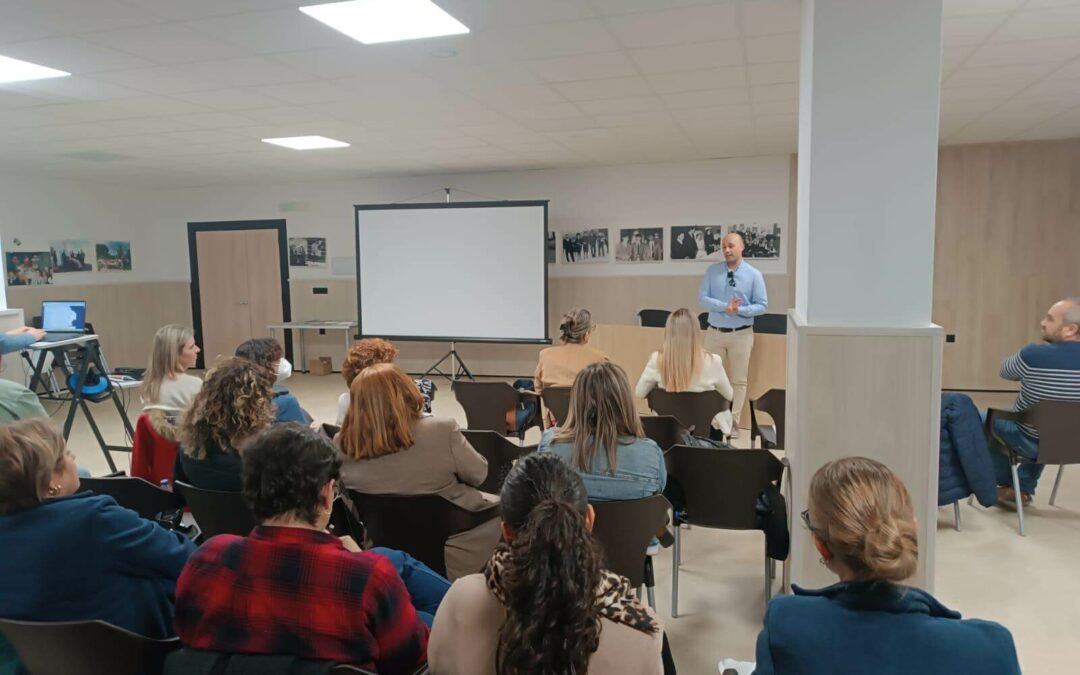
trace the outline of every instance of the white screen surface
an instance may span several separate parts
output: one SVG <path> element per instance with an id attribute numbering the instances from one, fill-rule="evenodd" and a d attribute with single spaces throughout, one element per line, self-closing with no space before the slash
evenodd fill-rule
<path id="1" fill-rule="evenodd" d="M 361 207 L 356 208 L 359 315 L 362 335 L 490 341 L 546 341 L 546 202 L 510 203 L 484 206 L 444 205 Z"/>

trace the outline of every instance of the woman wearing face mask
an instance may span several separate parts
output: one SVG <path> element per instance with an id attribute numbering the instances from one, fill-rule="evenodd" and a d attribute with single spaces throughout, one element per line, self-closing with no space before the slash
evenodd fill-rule
<path id="1" fill-rule="evenodd" d="M 283 347 L 273 338 L 257 338 L 245 342 L 238 346 L 235 352 L 235 356 L 249 360 L 270 370 L 276 376 L 273 388 L 276 422 L 297 422 L 308 425 L 312 420 L 311 416 L 301 407 L 297 398 L 288 392 L 282 384 L 292 373 L 292 364 L 284 357 Z"/>

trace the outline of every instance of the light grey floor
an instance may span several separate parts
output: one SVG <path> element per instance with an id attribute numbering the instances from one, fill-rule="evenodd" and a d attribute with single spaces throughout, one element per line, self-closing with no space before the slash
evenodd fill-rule
<path id="1" fill-rule="evenodd" d="M 1027 511 L 1027 538 L 1017 536 L 1015 513 L 1000 508 L 962 507 L 963 532 L 952 530 L 952 508 L 939 509 L 936 596 L 966 616 L 1000 621 L 1013 632 L 1025 674 L 1076 672 L 1080 645 L 1075 639 L 1080 621 L 1080 575 L 1076 571 L 1080 553 L 1080 467 L 1065 474 L 1055 508 L 1046 505 L 1056 469 L 1047 469 L 1033 508 Z M 656 560 L 658 609 L 668 635 L 681 673 L 715 673 L 718 659 L 725 656 L 752 661 L 763 612 L 762 533 L 741 533 L 695 528 L 684 533 L 684 562 L 680 576 L 680 619 L 670 619 L 671 551 L 663 550 Z M 345 389 L 340 375 L 312 376 L 297 374 L 287 384 L 316 419 L 333 422 L 337 398 Z M 80 414 L 73 429 L 70 446 L 81 465 L 98 475 L 107 471 L 105 462 Z M 93 411 L 110 442 L 123 440 L 120 421 L 112 404 L 96 404 Z M 464 426 L 464 414 L 450 392 L 448 383 L 441 379 L 434 413 L 455 418 Z M 978 405 L 1007 405 L 1013 397 L 1006 395 L 975 395 Z M 127 469 L 127 455 L 115 455 L 119 468 Z M 539 437 L 534 428 L 525 442 L 534 443 Z M 133 423 L 140 406 L 131 403 Z M 55 416 L 59 423 L 66 410 L 59 410 Z"/>

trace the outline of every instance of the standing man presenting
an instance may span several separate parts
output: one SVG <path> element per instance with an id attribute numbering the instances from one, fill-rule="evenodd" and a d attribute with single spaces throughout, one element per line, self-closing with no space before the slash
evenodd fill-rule
<path id="1" fill-rule="evenodd" d="M 745 402 L 749 362 L 754 341 L 753 323 L 756 316 L 766 313 L 768 306 L 766 287 L 761 272 L 743 260 L 745 242 L 739 233 L 731 232 L 722 239 L 722 251 L 726 262 L 713 264 L 707 269 L 699 291 L 699 301 L 702 307 L 709 310 L 708 327 L 705 338 L 705 348 L 721 357 L 734 391 L 732 406 L 733 426 L 731 437 L 737 438 L 739 434 L 739 420 Z"/>

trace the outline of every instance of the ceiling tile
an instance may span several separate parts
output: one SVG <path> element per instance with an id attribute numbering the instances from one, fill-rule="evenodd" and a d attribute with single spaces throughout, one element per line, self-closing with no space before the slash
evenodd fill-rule
<path id="1" fill-rule="evenodd" d="M 747 63 L 754 64 L 781 62 L 800 62 L 800 37 L 798 33 L 789 34 L 746 38 L 746 45 Z"/>
<path id="2" fill-rule="evenodd" d="M 236 87 L 298 82 L 311 79 L 301 71 L 260 57 L 248 57 L 250 58 L 231 59 L 184 64 L 177 67 L 183 72 L 194 78 L 202 79 L 224 85 Z"/>
<path id="3" fill-rule="evenodd" d="M 631 50 L 632 58 L 642 73 L 648 75 L 684 71 L 699 71 L 705 69 L 739 65 L 743 63 L 742 45 L 738 39 L 724 42 L 699 43 L 690 45 L 681 45 Z"/>
<path id="4" fill-rule="evenodd" d="M 494 62 L 524 60 L 534 60 L 615 51 L 620 47 L 600 20 L 585 20 L 526 26 L 512 26 L 501 28 L 497 31 L 479 31 L 469 34 L 467 41 L 462 41 L 462 50 L 478 62 Z"/>
<path id="5" fill-rule="evenodd" d="M 768 35 L 784 33 L 798 33 L 801 29 L 801 10 L 799 0 L 744 0 L 741 10 L 743 31 L 744 35 L 751 36 Z"/>
<path id="6" fill-rule="evenodd" d="M 346 80 L 294 82 L 293 83 L 268 85 L 250 88 L 254 92 L 285 103 L 299 105 L 350 100 L 360 100 L 370 95 L 360 89 L 349 86 Z"/>
<path id="7" fill-rule="evenodd" d="M 749 65 L 747 70 L 750 84 L 757 85 L 791 83 L 799 81 L 799 62 L 779 62 L 766 64 L 755 64 Z"/>
<path id="8" fill-rule="evenodd" d="M 1080 37 L 1070 38 L 1008 42 L 993 42 L 982 45 L 969 58 L 964 65 L 972 67 L 1023 64 L 1032 63 L 1061 63 L 1080 55 Z"/>
<path id="9" fill-rule="evenodd" d="M 798 100 L 799 92 L 798 84 L 790 83 L 788 84 L 777 84 L 769 85 L 751 86 L 751 97 L 756 102 L 784 100 Z"/>
<path id="10" fill-rule="evenodd" d="M 723 4 L 683 8 L 664 11 L 627 14 L 608 19 L 608 25 L 624 48 L 641 48 L 738 38 L 739 33 L 737 4 Z"/>
<path id="11" fill-rule="evenodd" d="M 0 50 L 5 56 L 21 59 L 78 74 L 138 67 L 151 65 L 149 61 L 138 57 L 92 43 L 77 37 L 60 37 L 5 45 Z"/>
<path id="12" fill-rule="evenodd" d="M 1030 84 L 1056 69 L 1056 65 L 1051 63 L 1041 63 L 1039 64 L 1002 65 L 997 66 L 971 67 L 967 64 L 956 70 L 945 79 L 945 87 L 973 85 L 1007 86 L 1021 84 Z"/>
<path id="13" fill-rule="evenodd" d="M 636 74 L 633 65 L 624 54 L 617 52 L 585 55 L 530 62 L 529 66 L 536 76 L 547 82 L 562 82 L 632 76 Z"/>
<path id="14" fill-rule="evenodd" d="M 566 98 L 572 101 L 582 101 L 647 96 L 652 93 L 648 83 L 642 78 L 635 76 L 630 77 L 568 82 L 553 85 L 553 88 Z"/>
<path id="15" fill-rule="evenodd" d="M 944 16 L 948 17 L 971 14 L 984 14 L 998 12 L 1011 12 L 1024 4 L 1024 0 L 944 0 L 943 5 Z"/>
<path id="16" fill-rule="evenodd" d="M 698 71 L 685 71 L 647 76 L 652 89 L 659 93 L 672 93 L 743 86 L 747 85 L 747 78 L 746 69 L 741 66 L 732 66 L 728 67 Z"/>
<path id="17" fill-rule="evenodd" d="M 999 13 L 962 15 L 943 18 L 942 30 L 943 42 L 947 45 L 952 46 L 975 45 L 980 44 L 992 35 L 996 29 L 1008 19 L 1010 13 L 1003 12 Z"/>
<path id="18" fill-rule="evenodd" d="M 96 44 L 132 54 L 162 65 L 238 57 L 244 55 L 244 51 L 235 46 L 206 37 L 194 31 L 175 24 L 160 24 L 151 26 L 93 33 L 82 36 L 87 40 Z"/>
<path id="19" fill-rule="evenodd" d="M 174 67 L 154 67 L 95 74 L 96 79 L 136 89 L 147 93 L 162 94 L 174 94 L 195 91 L 214 89 L 219 85 L 211 81 L 191 76 Z"/>
<path id="20" fill-rule="evenodd" d="M 104 83 L 90 77 L 72 76 L 74 77 L 39 80 L 4 85 L 4 89 L 46 99 L 52 102 L 89 101 L 110 100 L 137 97 L 141 92 L 120 86 Z"/>
<path id="21" fill-rule="evenodd" d="M 288 9 L 247 13 L 203 19 L 189 22 L 180 25 L 212 38 L 241 47 L 246 50 L 260 54 L 350 46 L 354 41 L 342 33 L 298 11 L 294 7 Z"/>
<path id="22" fill-rule="evenodd" d="M 749 103 L 749 90 L 745 87 L 735 88 L 675 93 L 663 95 L 663 99 L 673 111 L 695 108 L 711 108 Z"/>
<path id="23" fill-rule="evenodd" d="M 672 115 L 665 111 L 631 112 L 620 111 L 615 113 L 594 115 L 595 120 L 603 126 L 609 128 L 632 126 L 652 125 L 666 123 L 674 123 L 675 119 Z"/>
<path id="24" fill-rule="evenodd" d="M 584 101 L 576 104 L 585 114 L 594 115 L 645 112 L 659 111 L 664 110 L 664 102 L 654 96 L 626 98 Z"/>
<path id="25" fill-rule="evenodd" d="M 595 129 L 600 127 L 594 118 L 582 116 L 574 118 L 524 120 L 523 124 L 534 131 L 541 132 L 551 132 L 576 130 Z"/>
<path id="26" fill-rule="evenodd" d="M 782 100 L 753 101 L 753 109 L 756 115 L 789 115 L 798 113 L 799 103 L 798 99 L 790 99 Z"/>
<path id="27" fill-rule="evenodd" d="M 137 26 L 159 22 L 160 18 L 152 12 L 115 0 L 8 0 L 3 5 L 4 20 L 24 21 L 47 27 L 52 35 L 64 35 Z"/>
<path id="28" fill-rule="evenodd" d="M 590 3 L 600 14 L 610 16 L 636 12 L 655 11 L 682 7 L 712 4 L 722 0 L 590 0 Z"/>
<path id="29" fill-rule="evenodd" d="M 251 89 L 235 88 L 172 94 L 174 98 L 198 105 L 219 110 L 241 110 L 263 108 L 271 108 L 280 105 L 281 101 L 256 92 Z"/>
<path id="30" fill-rule="evenodd" d="M 1080 36 L 1080 6 L 1017 12 L 994 34 L 994 41 L 1031 40 Z"/>
<path id="31" fill-rule="evenodd" d="M 486 104 L 492 104 L 502 101 L 506 101 L 519 106 L 534 105 L 565 102 L 567 100 L 551 86 L 536 84 L 525 84 L 521 85 L 514 85 L 473 89 L 466 91 L 467 95 L 476 100 Z"/>

